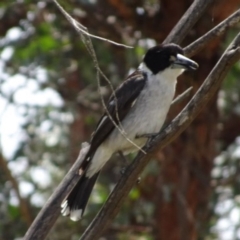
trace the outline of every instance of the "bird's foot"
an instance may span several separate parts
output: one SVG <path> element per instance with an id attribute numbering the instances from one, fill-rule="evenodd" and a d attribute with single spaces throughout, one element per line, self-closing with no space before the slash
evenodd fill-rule
<path id="1" fill-rule="evenodd" d="M 126 168 L 127 164 L 127 160 L 122 151 L 118 151 L 118 153 L 120 157 L 122 160 L 123 166 L 120 172 L 122 176 L 123 175 L 124 175 Z"/>
<path id="2" fill-rule="evenodd" d="M 137 182 L 135 183 L 140 184 L 141 180 L 141 177 L 138 177 Z"/>
<path id="3" fill-rule="evenodd" d="M 148 133 L 146 134 L 136 135 L 135 139 L 136 137 L 136 139 L 141 138 L 151 138 L 155 137 L 160 133 Z"/>
<path id="4" fill-rule="evenodd" d="M 122 151 L 118 151 L 118 154 L 122 160 L 123 164 L 126 165 L 127 165 L 127 160 Z"/>
<path id="5" fill-rule="evenodd" d="M 123 174 L 124 176 L 125 170 L 126 172 L 126 167 L 123 167 L 120 172 L 122 176 Z"/>

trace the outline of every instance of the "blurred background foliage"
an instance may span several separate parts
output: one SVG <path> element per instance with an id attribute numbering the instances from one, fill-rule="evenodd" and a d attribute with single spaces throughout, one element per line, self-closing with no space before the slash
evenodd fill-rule
<path id="1" fill-rule="evenodd" d="M 0 141 L 0 240 L 21 239 L 37 214 L 75 160 L 82 142 L 88 140 L 102 112 L 102 107 L 97 89 L 96 74 L 93 62 L 80 38 L 51 1 L 37 1 L 18 0 L 0 2 Z M 183 134 L 173 143 L 157 154 L 141 175 L 141 180 L 130 193 L 117 217 L 102 239 L 135 240 L 166 239 L 170 240 L 207 239 L 220 239 L 227 240 L 240 239 L 240 164 L 240 104 L 239 100 L 240 88 L 240 66 L 238 62 L 232 69 L 218 93 L 209 105 Z M 111 0 L 70 0 L 60 2 L 71 15 L 88 28 L 91 33 L 133 46 L 132 50 L 119 47 L 97 40 L 92 40 L 101 68 L 115 86 L 122 82 L 129 72 L 136 68 L 147 48 L 163 41 L 172 28 L 191 4 L 193 0 L 133 0 L 129 1 Z M 76 223 L 60 216 L 49 235 L 48 240 L 78 239 L 102 205 L 119 177 L 124 164 L 118 156 L 114 156 L 104 169 L 96 186 L 84 218 L 81 222 Z M 177 90 L 178 94 L 191 85 L 196 91 L 227 45 L 239 30 L 238 26 L 229 31 L 225 36 L 210 43 L 194 58 L 200 64 L 200 69 L 195 73 L 186 73 L 180 79 Z M 200 20 L 187 36 L 182 45 L 186 45 L 202 35 L 239 8 L 239 1 L 228 0 L 228 6 L 224 0 L 213 1 L 213 2 Z M 170 110 L 167 122 L 179 112 L 189 99 Z M 102 81 L 101 92 L 106 100 L 111 92 L 106 82 Z M 129 155 L 129 161 L 134 157 Z"/>

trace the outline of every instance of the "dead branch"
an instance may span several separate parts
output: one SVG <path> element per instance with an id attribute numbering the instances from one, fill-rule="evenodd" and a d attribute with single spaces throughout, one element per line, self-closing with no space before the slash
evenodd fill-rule
<path id="1" fill-rule="evenodd" d="M 109 112 L 108 109 L 100 92 L 100 77 L 101 75 L 108 84 L 115 99 L 116 101 L 115 91 L 111 82 L 106 76 L 103 72 L 99 66 L 96 54 L 91 41 L 91 38 L 96 38 L 110 43 L 119 46 L 127 48 L 131 48 L 133 47 L 129 46 L 123 44 L 117 43 L 108 39 L 103 38 L 93 35 L 89 33 L 87 28 L 78 22 L 68 14 L 58 2 L 57 0 L 52 0 L 56 5 L 69 22 L 74 29 L 75 29 L 80 36 L 92 59 L 97 72 L 96 71 L 96 76 L 98 85 L 98 89 L 100 94 L 101 100 L 101 102 L 105 111 L 105 112 L 110 120 L 111 120 L 115 127 L 125 138 L 128 141 L 133 145 L 140 151 L 141 151 L 145 154 L 144 150 L 130 139 L 128 138 L 127 134 L 123 128 L 119 119 L 118 111 L 117 107 L 118 108 L 117 104 L 115 105 L 116 109 L 116 115 L 117 121 L 115 121 Z"/>
<path id="2" fill-rule="evenodd" d="M 231 27 L 239 23 L 240 19 L 240 10 L 238 10 L 231 15 L 208 32 L 192 43 L 184 49 L 185 54 L 188 56 L 192 56 L 199 52 L 204 46 L 217 37 L 221 36 Z"/>
<path id="3" fill-rule="evenodd" d="M 100 40 L 113 44 L 117 46 L 128 48 L 132 48 L 134 47 L 130 46 L 124 44 L 118 43 L 114 41 L 98 36 L 94 35 L 89 33 L 87 28 L 83 25 L 78 22 L 68 14 L 58 2 L 57 0 L 52 0 L 58 8 L 70 23 L 77 31 L 78 32 L 80 32 L 85 35 L 92 38 L 96 38 L 96 39 Z"/>
<path id="4" fill-rule="evenodd" d="M 171 43 L 169 42 L 177 43 L 177 44 L 181 42 L 193 26 L 202 15 L 205 10 L 210 3 L 214 1 L 212 0 L 195 0 L 189 8 L 178 22 L 164 41 L 164 43 Z"/>
<path id="5" fill-rule="evenodd" d="M 24 240 L 41 240 L 45 239 L 50 230 L 57 219 L 60 213 L 60 206 L 63 200 L 77 182 L 79 179 L 79 175 L 76 174 L 88 150 L 89 144 L 83 143 L 78 157 L 76 161 L 72 167 L 57 188 L 52 195 L 48 200 L 37 216 L 25 235 Z"/>
<path id="6" fill-rule="evenodd" d="M 190 87 L 181 94 L 176 97 L 171 104 L 171 107 L 176 105 L 177 104 L 182 101 L 189 96 L 193 88 L 194 87 Z"/>

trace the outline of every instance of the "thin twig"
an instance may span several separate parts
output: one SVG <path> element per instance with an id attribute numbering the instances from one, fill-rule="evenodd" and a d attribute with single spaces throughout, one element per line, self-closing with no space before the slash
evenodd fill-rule
<path id="1" fill-rule="evenodd" d="M 192 91 L 193 87 L 192 86 L 190 87 L 182 93 L 175 98 L 171 104 L 171 107 L 176 105 L 177 104 L 182 101 L 189 96 L 191 91 Z"/>
<path id="2" fill-rule="evenodd" d="M 229 70 L 240 58 L 240 35 L 239 33 L 227 49 L 223 55 L 192 99 L 177 117 L 172 121 L 170 125 L 166 128 L 143 149 L 149 154 L 144 155 L 140 152 L 134 160 L 129 166 L 122 177 L 120 179 L 105 204 L 89 226 L 83 234 L 80 240 L 88 240 L 97 239 L 102 235 L 104 231 L 112 222 L 115 216 L 117 215 L 124 200 L 136 182 L 138 177 L 150 160 L 153 155 L 158 151 L 174 140 L 179 134 L 183 132 L 192 121 L 207 104 L 215 93 Z"/>
<path id="3" fill-rule="evenodd" d="M 108 116 L 108 117 L 114 125 L 117 130 L 123 135 L 125 139 L 138 149 L 140 151 L 144 154 L 146 154 L 144 150 L 130 139 L 128 137 L 126 132 L 123 127 L 119 118 L 118 107 L 118 102 L 116 96 L 115 91 L 111 82 L 106 76 L 100 68 L 98 62 L 96 55 L 96 54 L 92 45 L 91 39 L 87 39 L 89 40 L 84 42 L 93 60 L 95 68 L 96 68 L 97 72 L 96 77 L 97 77 L 98 89 L 101 99 L 102 104 L 106 113 Z M 100 85 L 100 75 L 106 80 L 110 87 L 114 98 L 115 103 L 115 108 L 117 121 L 114 120 L 109 111 L 107 108 L 106 103 L 105 104 L 102 94 L 101 96 Z"/>
<path id="4" fill-rule="evenodd" d="M 231 27 L 239 23 L 240 19 L 240 10 L 238 10 L 231 15 L 208 32 L 195 41 L 185 48 L 184 49 L 185 55 L 190 56 L 192 56 L 199 52 L 204 46 L 217 37 L 221 36 L 222 35 Z"/>
<path id="5" fill-rule="evenodd" d="M 173 42 L 179 44 L 188 33 L 189 31 L 201 16 L 204 12 L 207 7 L 213 0 L 195 0 L 189 8 L 178 22 L 164 41 L 164 43 L 168 43 Z"/>
<path id="6" fill-rule="evenodd" d="M 118 43 L 114 41 L 101 37 L 94 35 L 89 33 L 87 28 L 83 25 L 78 22 L 67 13 L 63 8 L 56 0 L 52 0 L 63 14 L 71 24 L 76 29 L 89 37 L 98 39 L 115 45 L 118 46 L 128 48 L 132 48 L 134 47 L 130 46 L 124 44 Z"/>
<path id="7" fill-rule="evenodd" d="M 82 28 L 83 25 L 79 23 L 69 15 L 57 1 L 58 0 L 53 0 L 53 1 L 77 32 L 80 34 L 81 38 L 93 60 L 94 66 L 95 67 L 97 72 L 96 75 L 98 87 L 98 89 L 101 99 L 102 104 L 106 113 L 108 117 L 114 125 L 117 130 L 123 135 L 125 139 L 138 149 L 140 151 L 145 154 L 144 150 L 130 139 L 128 138 L 127 134 L 123 128 L 121 124 L 121 122 L 119 118 L 117 100 L 115 93 L 115 91 L 110 80 L 108 79 L 99 66 L 96 54 L 93 47 L 91 40 L 92 35 L 88 33 L 88 31 L 86 27 Z M 115 121 L 109 112 L 100 91 L 100 76 L 102 76 L 106 81 L 110 87 L 111 90 L 116 104 L 115 103 L 115 108 L 117 121 Z M 130 47 L 123 44 L 116 44 L 116 43 L 109 40 L 109 42 L 113 43 L 113 44 L 121 46 L 130 48 Z"/>

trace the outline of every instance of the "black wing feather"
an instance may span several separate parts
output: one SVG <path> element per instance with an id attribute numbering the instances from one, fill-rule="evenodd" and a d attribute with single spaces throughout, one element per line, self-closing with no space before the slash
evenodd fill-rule
<path id="1" fill-rule="evenodd" d="M 119 124 L 118 119 L 122 121 L 128 113 L 134 101 L 136 100 L 146 83 L 146 74 L 141 71 L 137 70 L 132 74 L 117 88 L 115 92 L 115 97 L 113 94 L 110 98 L 106 107 L 110 115 L 116 124 Z M 89 156 L 92 156 L 101 143 L 106 139 L 113 130 L 115 128 L 114 124 L 105 112 L 98 123 L 97 128 L 92 137 L 91 142 L 91 146 L 89 150 Z M 116 115 L 116 109 L 119 112 Z M 117 101 L 117 107 L 115 106 Z"/>
<path id="2" fill-rule="evenodd" d="M 67 206 L 63 209 L 63 213 L 68 215 L 77 210 L 81 210 L 77 219 L 79 219 L 83 214 L 89 198 L 91 192 L 96 181 L 100 171 L 90 178 L 86 177 L 86 169 L 91 161 L 88 159 L 93 157 L 96 150 L 99 146 L 109 135 L 115 127 L 111 120 L 105 112 L 98 124 L 97 129 L 93 135 L 90 146 L 90 148 L 80 168 L 83 172 L 78 182 L 66 198 L 66 202 Z M 121 84 L 115 92 L 115 97 L 113 94 L 110 98 L 107 107 L 109 113 L 113 119 L 117 124 L 119 123 L 117 117 L 116 110 L 118 111 L 118 115 L 120 123 L 128 113 L 132 106 L 132 105 L 139 95 L 144 87 L 146 83 L 146 75 L 140 71 L 136 71 L 132 74 L 131 74 L 125 82 Z"/>

